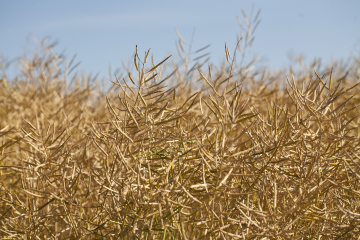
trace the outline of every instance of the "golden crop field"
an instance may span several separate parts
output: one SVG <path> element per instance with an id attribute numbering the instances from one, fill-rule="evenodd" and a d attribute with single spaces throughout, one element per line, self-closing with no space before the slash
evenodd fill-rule
<path id="1" fill-rule="evenodd" d="M 244 61 L 246 49 L 252 42 L 251 21 L 244 27 L 245 33 L 235 49 L 225 46 L 226 61 L 220 67 L 209 63 L 202 49 L 191 64 L 180 39 L 178 43 L 178 50 L 184 61 L 178 64 L 169 57 L 160 62 L 152 62 L 150 51 L 143 55 L 136 52 L 131 62 L 134 68 L 123 70 L 127 73 L 113 78 L 112 87 L 104 94 L 100 89 L 97 82 L 85 75 L 75 75 L 72 79 L 68 77 L 74 63 L 57 54 L 50 44 L 43 43 L 41 51 L 21 60 L 21 66 L 16 77 L 10 80 L 4 70 L 0 83 L 0 235 L 3 239 L 357 239 L 360 235 L 360 151 L 359 114 L 360 94 L 359 77 L 360 58 L 354 57 L 351 63 L 333 62 L 331 66 L 323 66 L 320 60 L 314 60 L 312 65 L 275 71 L 253 68 L 255 61 Z"/>

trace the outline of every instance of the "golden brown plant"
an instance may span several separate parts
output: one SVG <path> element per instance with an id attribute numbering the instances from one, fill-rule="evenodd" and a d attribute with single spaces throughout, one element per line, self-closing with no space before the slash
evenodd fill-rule
<path id="1" fill-rule="evenodd" d="M 167 58 L 157 64 L 149 62 L 149 51 L 142 59 L 136 51 L 133 61 L 136 72 L 128 70 L 124 77 L 118 75 L 106 97 L 88 77 L 75 77 L 71 86 L 67 82 L 67 66 L 63 66 L 63 57 L 55 54 L 51 46 L 44 44 L 44 53 L 22 61 L 23 67 L 18 77 L 11 81 L 3 74 L 0 85 L 0 173 L 1 181 L 0 218 L 0 236 L 4 239 L 245 239 L 357 239 L 360 235 L 360 191 L 359 78 L 356 74 L 359 68 L 359 61 L 355 61 L 349 69 L 334 64 L 332 69 L 318 67 L 318 62 L 295 73 L 291 68 L 285 76 L 283 72 L 250 71 L 254 62 L 236 64 L 235 56 L 226 45 L 227 64 L 218 69 L 211 65 L 205 66 L 202 55 L 190 66 L 188 53 L 184 66 L 175 66 L 172 71 Z M 186 52 L 179 41 L 178 50 Z M 245 41 L 251 41 L 251 32 Z M 249 30 L 251 22 L 246 21 Z"/>

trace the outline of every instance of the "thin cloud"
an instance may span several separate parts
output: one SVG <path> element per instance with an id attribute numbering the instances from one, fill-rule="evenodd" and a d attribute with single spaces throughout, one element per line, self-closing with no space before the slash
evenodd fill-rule
<path id="1" fill-rule="evenodd" d="M 164 22 L 167 25 L 171 25 L 175 26 L 180 24 L 194 24 L 197 20 L 198 17 L 188 18 L 187 17 L 186 21 L 180 13 L 160 12 L 159 12 L 133 13 L 126 13 L 94 15 L 84 15 L 71 18 L 67 19 L 61 19 L 53 21 L 46 23 L 43 27 L 46 29 L 58 29 L 81 28 L 106 27 L 117 27 L 142 26 L 155 27 L 164 26 Z"/>

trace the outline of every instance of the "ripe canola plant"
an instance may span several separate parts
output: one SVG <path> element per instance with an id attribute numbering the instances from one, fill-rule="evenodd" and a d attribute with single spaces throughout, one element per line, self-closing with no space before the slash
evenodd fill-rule
<path id="1" fill-rule="evenodd" d="M 349 65 L 334 61 L 330 66 L 324 66 L 317 59 L 310 64 L 279 71 L 257 68 L 256 61 L 246 57 L 246 49 L 251 47 L 259 16 L 249 20 L 244 13 L 245 24 L 241 25 L 242 34 L 233 50 L 225 44 L 225 62 L 219 66 L 210 63 L 205 47 L 193 52 L 185 51 L 187 42 L 180 37 L 177 45 L 180 61 L 176 62 L 171 56 L 158 63 L 152 60 L 150 50 L 141 55 L 135 50 L 131 69 L 124 68 L 124 74 L 113 76 L 111 88 L 104 94 L 90 75 L 70 75 L 76 65 L 55 51 L 52 44 L 43 41 L 41 51 L 19 60 L 21 65 L 15 78 L 9 79 L 4 68 L 0 82 L 0 233 L 1 239 L 321 239 L 357 239 L 360 235 L 360 191 L 359 74 L 360 58 L 355 56 Z"/>

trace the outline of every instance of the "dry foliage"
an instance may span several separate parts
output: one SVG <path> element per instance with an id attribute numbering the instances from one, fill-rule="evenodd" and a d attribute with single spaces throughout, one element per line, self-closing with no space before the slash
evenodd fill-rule
<path id="1" fill-rule="evenodd" d="M 123 77 L 118 77 L 105 97 L 88 76 L 74 77 L 70 85 L 67 80 L 69 66 L 64 65 L 63 57 L 54 53 L 51 46 L 44 44 L 44 52 L 22 60 L 23 67 L 15 79 L 9 80 L 4 73 L 0 83 L 0 173 L 1 181 L 0 218 L 0 236 L 4 239 L 313 239 L 347 239 L 360 237 L 360 191 L 359 78 L 357 74 L 360 64 L 356 58 L 350 67 L 335 62 L 331 68 L 322 68 L 319 61 L 296 72 L 292 69 L 280 72 L 252 70 L 254 60 L 246 64 L 244 51 L 252 42 L 252 23 L 257 23 L 258 14 L 252 22 L 244 15 L 246 25 L 241 29 L 246 33 L 239 40 L 233 55 L 225 45 L 227 61 L 219 68 L 208 64 L 202 49 L 191 66 L 190 55 L 184 49 L 185 41 L 180 38 L 178 45 L 179 54 L 184 56 L 184 65 L 166 64 L 171 60 L 151 64 L 148 51 L 142 60 L 136 50 L 133 61 L 134 69 L 128 69 Z M 235 52 L 240 52 L 241 60 L 238 65 Z"/>

